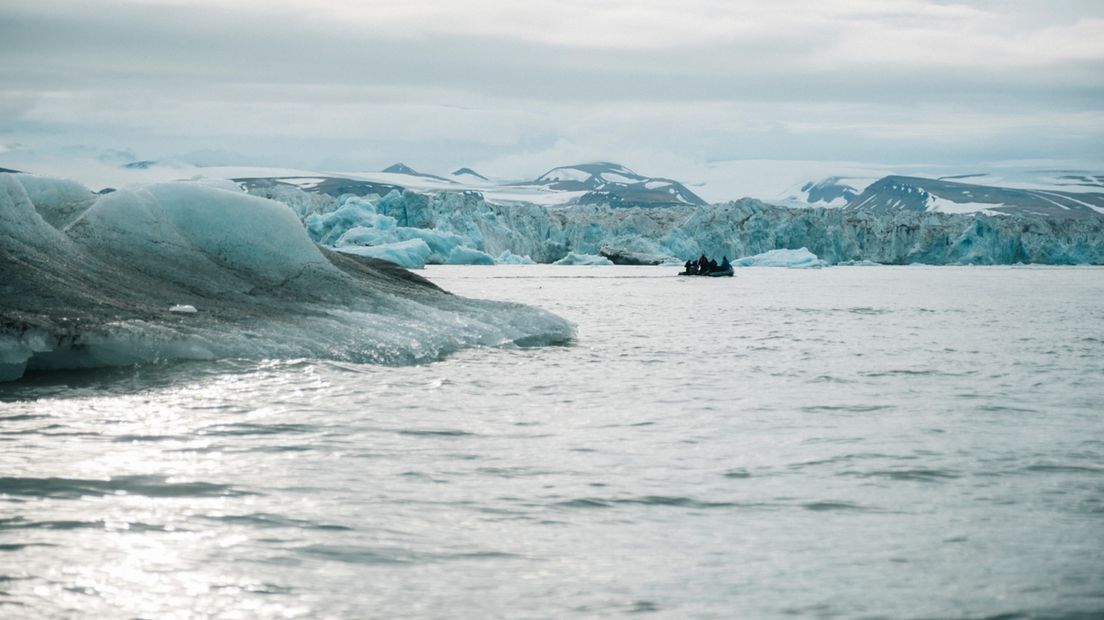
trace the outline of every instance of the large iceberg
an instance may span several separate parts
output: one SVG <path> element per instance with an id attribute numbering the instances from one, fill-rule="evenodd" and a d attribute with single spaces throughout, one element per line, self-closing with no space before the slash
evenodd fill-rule
<path id="1" fill-rule="evenodd" d="M 433 360 L 463 347 L 558 343 L 572 338 L 572 326 L 548 312 L 517 304 L 472 300 L 450 295 L 424 279 L 387 263 L 348 252 L 359 245 L 350 241 L 338 253 L 317 245 L 304 229 L 300 217 L 332 206 L 312 204 L 299 213 L 278 202 L 193 182 L 163 183 L 98 196 L 72 182 L 0 173 L 0 380 L 18 379 L 25 371 L 106 366 L 175 359 L 310 357 L 398 365 Z M 349 231 L 371 221 L 371 213 L 338 210 L 329 221 L 315 221 L 311 232 L 335 243 Z"/>
<path id="2" fill-rule="evenodd" d="M 659 208 L 619 208 L 594 204 L 554 207 L 523 203 L 506 205 L 490 203 L 474 192 L 447 192 L 431 195 L 395 191 L 381 198 L 341 198 L 329 203 L 312 201 L 300 190 L 284 190 L 277 198 L 300 210 L 309 204 L 315 212 L 301 211 L 317 241 L 337 246 L 354 241 L 340 236 L 355 226 L 376 227 L 379 243 L 392 242 L 421 235 L 434 250 L 426 262 L 447 263 L 453 248 L 465 247 L 493 257 L 521 255 L 540 263 L 554 263 L 572 254 L 603 256 L 619 264 L 655 264 L 684 261 L 705 254 L 712 257 L 751 257 L 775 250 L 806 250 L 827 265 L 869 262 L 884 264 L 1005 264 L 1028 263 L 1057 264 L 1104 264 L 1104 218 L 1054 219 L 1024 215 L 991 217 L 986 215 L 907 211 L 879 213 L 819 208 L 792 209 L 748 199 L 718 205 Z M 353 200 L 372 215 L 355 219 L 337 214 Z M 316 228 L 313 217 L 333 218 L 331 228 Z M 793 260 L 781 260 L 779 264 L 792 267 Z"/>

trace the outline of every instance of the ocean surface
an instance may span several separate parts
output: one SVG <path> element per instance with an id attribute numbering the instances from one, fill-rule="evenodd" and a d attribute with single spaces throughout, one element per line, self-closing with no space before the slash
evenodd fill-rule
<path id="1" fill-rule="evenodd" d="M 422 273 L 445 288 L 465 296 L 521 301 L 551 310 L 578 325 L 571 346 L 467 350 L 434 364 L 392 368 L 314 360 L 193 362 L 30 376 L 20 383 L 0 385 L 0 618 L 585 618 L 641 615 L 674 618 L 1093 618 L 1104 617 L 1104 268 L 838 267 L 818 270 L 742 269 L 732 279 L 674 278 L 675 269 L 646 267 L 441 266 Z"/>

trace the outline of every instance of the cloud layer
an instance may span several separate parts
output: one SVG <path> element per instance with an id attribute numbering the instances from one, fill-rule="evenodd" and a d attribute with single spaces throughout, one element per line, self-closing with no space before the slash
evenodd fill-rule
<path id="1" fill-rule="evenodd" d="M 164 158 L 198 150 L 239 153 L 231 158 L 261 163 L 369 169 L 402 159 L 418 167 L 441 170 L 462 164 L 499 166 L 498 174 L 524 174 L 571 159 L 620 159 L 640 167 L 670 159 L 693 161 L 756 158 L 964 162 L 1019 158 L 1104 159 L 1104 6 L 1097 2 L 1050 3 L 1032 0 L 956 3 L 915 0 L 728 1 L 456 0 L 450 2 L 238 1 L 113 0 L 77 2 L 46 1 L 0 9 L 0 144 L 53 150 L 78 144 L 130 149 L 143 158 Z"/>

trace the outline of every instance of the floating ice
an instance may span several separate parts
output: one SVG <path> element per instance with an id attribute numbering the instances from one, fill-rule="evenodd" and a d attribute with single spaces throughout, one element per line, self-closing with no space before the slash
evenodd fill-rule
<path id="1" fill-rule="evenodd" d="M 490 255 L 475 249 L 464 246 L 460 246 L 453 249 L 448 257 L 447 264 L 456 265 L 494 265 L 495 261 Z"/>
<path id="2" fill-rule="evenodd" d="M 806 248 L 801 248 L 794 250 L 773 250 L 753 256 L 740 258 L 731 262 L 736 267 L 774 267 L 797 268 L 818 268 L 827 266 L 826 262 L 820 259 Z"/>
<path id="3" fill-rule="evenodd" d="M 177 304 L 170 307 L 169 311 L 176 313 L 193 314 L 197 313 L 197 309 L 193 305 L 183 304 Z"/>
<path id="4" fill-rule="evenodd" d="M 602 256 L 585 254 L 579 254 L 571 251 L 567 256 L 554 262 L 555 265 L 581 265 L 592 266 L 613 265 L 614 263 L 607 258 Z"/>
<path id="5" fill-rule="evenodd" d="M 118 191 L 98 197 L 77 190 L 68 182 L 0 173 L 0 380 L 18 379 L 28 368 L 41 370 L 108 366 L 177 359 L 310 357 L 372 363 L 399 364 L 433 360 L 464 347 L 565 342 L 573 336 L 570 324 L 544 311 L 516 304 L 465 299 L 446 293 L 416 275 L 370 258 L 324 250 L 308 237 L 295 211 L 278 202 L 189 182 L 168 183 Z M 337 240 L 349 230 L 332 220 L 316 219 L 314 232 Z M 378 213 L 354 203 L 338 217 L 359 223 Z M 406 242 L 428 256 L 429 244 L 419 239 Z M 195 314 L 176 312 L 173 307 L 201 307 L 205 311 Z M 66 216 L 49 222 L 39 211 L 54 215 L 64 212 Z M 24 184 L 32 187 L 41 204 L 34 203 Z M 349 245 L 342 249 L 361 251 L 365 246 Z"/>
<path id="6" fill-rule="evenodd" d="M 375 245 L 366 245 L 344 244 L 336 248 L 338 251 L 383 260 L 408 269 L 419 269 L 424 268 L 427 259 L 432 252 L 429 246 L 422 239 L 411 239 L 411 240 Z"/>
<path id="7" fill-rule="evenodd" d="M 514 254 L 509 250 L 505 250 L 494 260 L 498 264 L 508 264 L 521 265 L 536 264 L 529 256 L 519 256 Z"/>

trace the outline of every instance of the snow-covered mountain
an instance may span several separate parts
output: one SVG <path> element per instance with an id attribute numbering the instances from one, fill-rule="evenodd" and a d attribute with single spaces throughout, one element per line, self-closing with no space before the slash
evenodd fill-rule
<path id="1" fill-rule="evenodd" d="M 450 192 L 474 192 L 489 201 L 505 205 L 531 203 L 549 206 L 563 206 L 573 204 L 607 204 L 614 207 L 654 207 L 695 205 L 702 206 L 708 203 L 680 183 L 671 179 L 642 176 L 623 166 L 604 162 L 558 167 L 532 181 L 493 180 L 466 167 L 458 169 L 447 178 L 418 171 L 402 163 L 395 164 L 379 172 L 320 172 L 234 167 L 202 168 L 206 175 L 234 180 L 247 190 L 285 186 L 336 197 L 348 193 L 364 196 L 374 194 L 382 196 L 393 190 L 408 190 L 421 193 Z"/>
<path id="2" fill-rule="evenodd" d="M 345 194 L 364 195 L 385 195 L 392 191 L 404 191 L 404 187 L 396 184 L 338 177 L 300 176 L 283 176 L 275 177 L 262 176 L 258 177 L 239 177 L 232 179 L 247 191 L 259 189 L 283 187 L 293 187 L 314 193 L 323 194 L 335 197 Z"/>
<path id="3" fill-rule="evenodd" d="M 123 168 L 138 170 L 146 170 L 154 166 L 158 165 L 159 162 L 152 160 L 142 160 L 138 161 L 133 161 L 122 165 Z"/>
<path id="4" fill-rule="evenodd" d="M 845 206 L 861 192 L 839 176 L 832 176 L 817 182 L 810 181 L 802 186 L 800 191 L 804 194 L 805 202 L 819 206 Z"/>
<path id="5" fill-rule="evenodd" d="M 203 169 L 204 175 L 232 180 L 248 191 L 261 188 L 297 188 L 304 191 L 336 197 L 346 193 L 361 196 L 377 195 L 382 196 L 393 190 L 430 194 L 441 192 L 474 192 L 499 204 L 513 204 L 530 203 L 553 206 L 573 203 L 586 192 L 561 191 L 534 185 L 524 185 L 490 181 L 471 174 L 453 174 L 451 179 L 415 172 L 395 172 L 403 169 L 393 166 L 383 172 L 322 172 L 236 167 L 211 168 Z"/>
<path id="6" fill-rule="evenodd" d="M 852 197 L 843 209 L 872 212 L 917 211 L 932 211 L 950 213 L 983 213 L 993 215 L 1028 215 L 1056 219 L 1104 218 L 1104 186 L 1097 192 L 1077 192 L 1037 189 L 1022 189 L 980 185 L 942 179 L 898 176 L 888 176 L 873 183 L 857 196 Z"/>
<path id="7" fill-rule="evenodd" d="M 671 164 L 682 182 L 666 177 L 647 177 L 619 164 L 601 161 L 555 167 L 539 177 L 520 180 L 484 174 L 471 167 L 458 167 L 451 173 L 427 173 L 401 162 L 379 171 L 348 171 L 231 166 L 198 166 L 174 158 L 142 159 L 129 152 L 95 160 L 39 160 L 21 150 L 5 152 L 0 163 L 4 168 L 74 178 L 95 189 L 124 187 L 136 184 L 203 177 L 236 180 L 243 189 L 296 188 L 320 195 L 385 195 L 393 190 L 430 194 L 441 192 L 475 192 L 491 203 L 502 205 L 536 204 L 553 208 L 577 204 L 606 204 L 615 207 L 646 207 L 717 204 L 747 196 L 782 206 L 843 208 L 852 211 L 914 211 L 1073 218 L 1104 218 L 1104 164 L 1097 162 L 1033 161 L 974 164 L 969 168 L 948 164 L 877 164 L 835 161 L 735 160 L 699 164 L 675 162 Z"/>
<path id="8" fill-rule="evenodd" d="M 889 213 L 900 211 L 958 213 L 981 213 L 989 215 L 1028 215 L 1055 219 L 1104 217 L 1104 176 L 1081 174 L 1058 174 L 1017 187 L 962 182 L 967 179 L 980 181 L 991 179 L 989 174 L 965 174 L 932 178 L 889 174 L 864 186 L 854 180 L 833 176 L 801 187 L 803 202 L 811 206 L 839 207 L 845 210 L 875 213 Z"/>
<path id="9" fill-rule="evenodd" d="M 707 203 L 680 183 L 670 179 L 645 177 L 621 165 L 608 162 L 595 162 L 556 167 L 530 183 L 541 185 L 560 191 L 581 191 L 585 192 L 577 201 L 582 204 L 607 204 L 626 207 L 638 206 L 643 207 L 690 205 L 703 205 Z"/>
<path id="10" fill-rule="evenodd" d="M 456 170 L 451 173 L 453 177 L 469 177 L 485 181 L 489 181 L 489 179 L 468 167 L 463 167 Z"/>
<path id="11" fill-rule="evenodd" d="M 383 173 L 398 174 L 417 177 L 422 177 L 447 182 L 452 182 L 452 181 L 443 177 L 431 174 L 419 172 L 401 162 L 398 162 L 382 170 Z"/>

